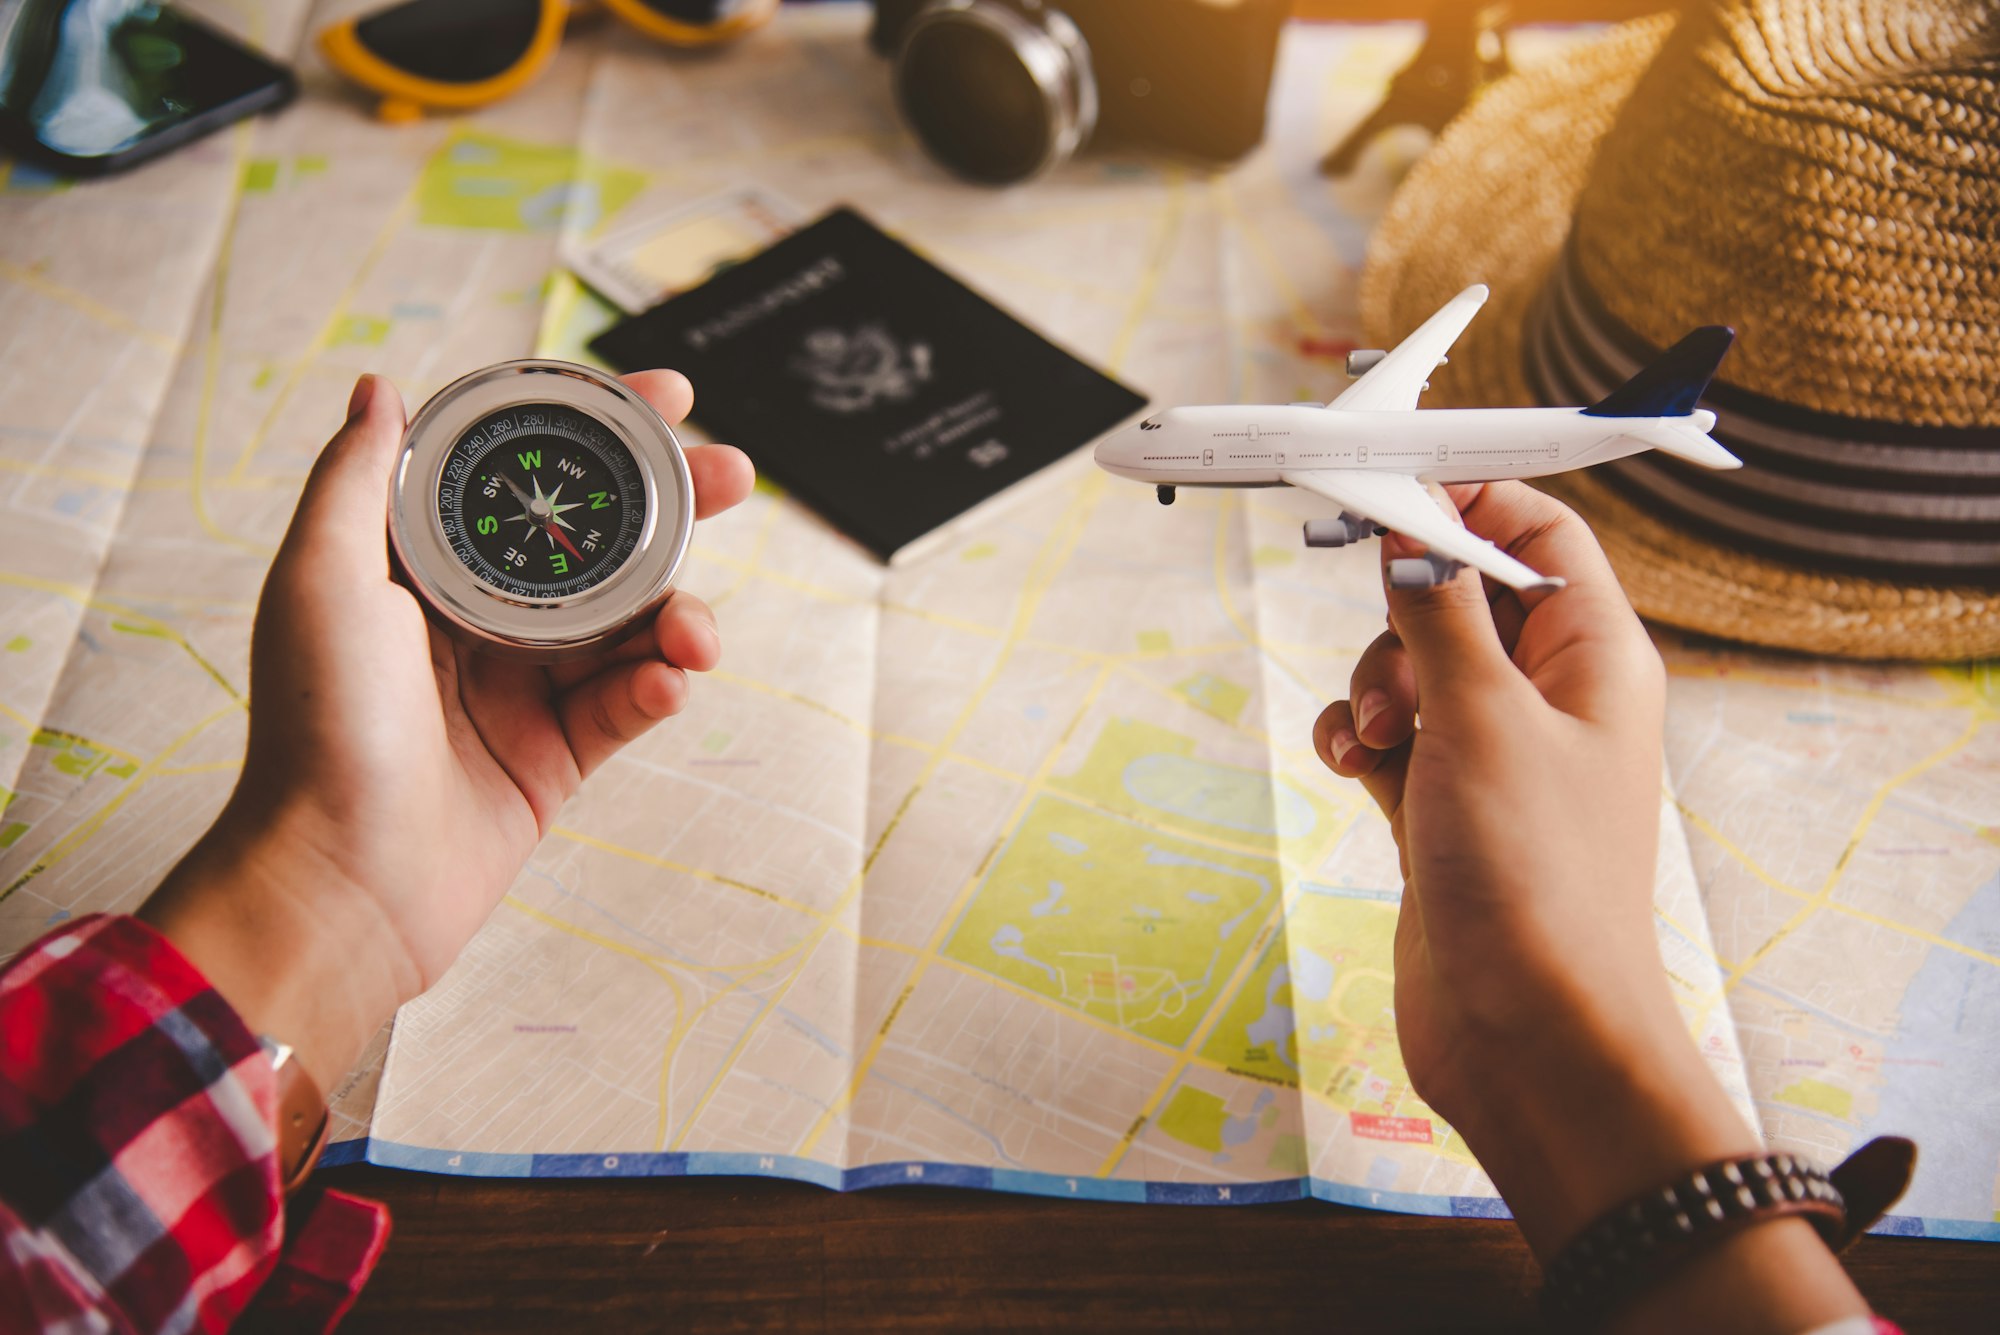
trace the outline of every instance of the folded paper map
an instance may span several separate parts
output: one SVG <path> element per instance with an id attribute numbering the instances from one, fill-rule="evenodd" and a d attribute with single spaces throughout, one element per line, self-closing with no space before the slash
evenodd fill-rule
<path id="1" fill-rule="evenodd" d="M 1169 510 L 1074 458 L 1031 501 L 989 514 L 928 556 L 892 570 L 775 491 L 700 529 L 685 583 L 717 606 L 727 650 L 686 713 L 592 777 L 459 965 L 399 1019 L 340 1097 L 337 1159 L 501 1175 L 763 1173 L 840 1186 L 941 1181 L 1079 1197 L 1234 1203 L 1306 1195 L 1402 1210 L 1488 1214 L 1502 1208 L 1462 1141 L 1410 1091 L 1391 1014 L 1390 946 L 1400 887 L 1390 835 L 1363 792 L 1317 764 L 1308 731 L 1383 619 L 1376 552 L 1302 550 L 1311 497 L 1192 493 Z M 1090 154 L 1028 190 L 976 191 L 940 177 L 900 128 L 858 5 L 807 6 L 711 61 L 578 31 L 534 88 L 478 115 L 383 128 L 313 62 L 300 6 L 271 3 L 248 36 L 306 65 L 301 102 L 121 178 L 76 187 L 0 165 L 0 477 L 10 517 L 0 540 L 0 950 L 12 951 L 67 915 L 133 907 L 221 807 L 243 750 L 252 602 L 305 472 L 363 369 L 391 374 L 413 404 L 468 369 L 537 351 L 574 355 L 611 316 L 560 271 L 567 244 L 746 187 L 780 194 L 814 215 L 844 199 L 1114 376 L 1176 401 L 1325 399 L 1340 386 L 1361 251 L 1404 149 L 1392 139 L 1337 185 L 1313 169 L 1415 47 L 1416 28 L 1297 27 L 1287 36 L 1268 147 L 1226 175 Z M 1878 1131 L 1921 1142 L 1917 1182 L 1886 1228 L 2000 1239 L 2000 677 L 1991 669 L 1846 667 L 1664 638 L 1672 685 L 1656 913 L 1662 952 L 1690 1030 L 1770 1142 L 1829 1163 Z M 1519 37 L 1521 59 L 1568 40 L 1544 31 Z"/>

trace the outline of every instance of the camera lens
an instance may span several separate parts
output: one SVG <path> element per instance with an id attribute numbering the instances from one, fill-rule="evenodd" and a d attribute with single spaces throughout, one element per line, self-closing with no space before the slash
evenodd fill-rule
<path id="1" fill-rule="evenodd" d="M 1096 122 L 1097 96 L 1086 43 L 1068 17 L 1052 9 L 1031 15 L 1001 0 L 937 0 L 912 19 L 897 59 L 895 83 L 903 113 L 932 157 L 948 169 L 977 183 L 1004 184 L 1025 180 L 1066 161 L 1088 137 Z"/>

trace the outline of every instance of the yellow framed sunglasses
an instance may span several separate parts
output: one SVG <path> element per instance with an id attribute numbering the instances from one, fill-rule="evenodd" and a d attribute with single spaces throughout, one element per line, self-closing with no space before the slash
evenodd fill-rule
<path id="1" fill-rule="evenodd" d="M 377 116 L 392 123 L 419 119 L 426 110 L 464 110 L 485 105 L 519 92 L 541 73 L 556 50 L 569 17 L 601 8 L 653 39 L 678 47 L 702 47 L 730 41 L 768 22 L 780 0 L 404 0 L 339 21 L 320 32 L 317 42 L 328 61 L 346 78 L 379 96 Z"/>

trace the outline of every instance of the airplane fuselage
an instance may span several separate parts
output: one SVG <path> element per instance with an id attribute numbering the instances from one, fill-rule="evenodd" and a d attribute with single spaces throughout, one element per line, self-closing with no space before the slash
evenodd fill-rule
<path id="1" fill-rule="evenodd" d="M 1592 416 L 1574 408 L 1342 411 L 1308 405 L 1228 406 L 1170 408 L 1102 443 L 1096 461 L 1114 474 L 1167 487 L 1261 487 L 1281 485 L 1283 472 L 1350 469 L 1408 474 L 1427 482 L 1456 483 L 1539 477 L 1626 457 L 1659 444 L 1639 433 L 1663 425 L 1663 419 Z M 1713 417 L 1703 411 L 1691 418 L 1669 419 L 1705 432 Z"/>
<path id="2" fill-rule="evenodd" d="M 1421 545 L 1423 556 L 1388 559 L 1384 576 L 1390 588 L 1428 587 L 1453 578 L 1465 566 L 1518 591 L 1553 591 L 1561 577 L 1542 573 L 1450 519 L 1426 485 L 1537 478 L 1656 450 L 1708 469 L 1738 468 L 1742 462 L 1707 434 L 1717 419 L 1698 404 L 1735 335 L 1727 326 L 1705 326 L 1689 333 L 1609 394 L 1584 408 L 1416 409 L 1429 377 L 1489 294 L 1477 283 L 1454 296 L 1392 349 L 1380 355 L 1330 404 L 1192 406 L 1170 408 L 1101 441 L 1094 452 L 1097 464 L 1116 475 L 1154 484 L 1161 504 L 1172 504 L 1178 487 L 1297 487 L 1339 508 L 1333 516 L 1305 520 L 1301 538 L 1309 548 L 1337 548 L 1394 530 Z"/>

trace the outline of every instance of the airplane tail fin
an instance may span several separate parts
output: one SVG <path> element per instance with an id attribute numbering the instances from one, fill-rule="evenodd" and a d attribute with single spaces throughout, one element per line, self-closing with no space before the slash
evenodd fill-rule
<path id="1" fill-rule="evenodd" d="M 1726 326 L 1705 326 L 1691 332 L 1620 387 L 1582 413 L 1604 417 L 1678 417 L 1692 414 L 1734 338 L 1734 330 Z"/>

